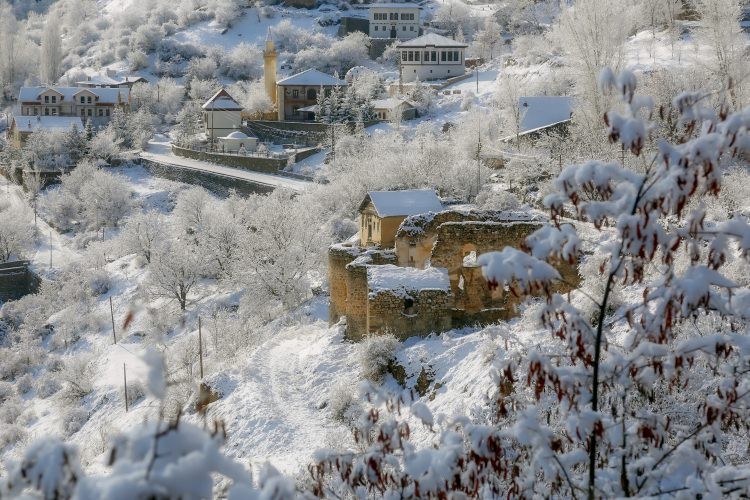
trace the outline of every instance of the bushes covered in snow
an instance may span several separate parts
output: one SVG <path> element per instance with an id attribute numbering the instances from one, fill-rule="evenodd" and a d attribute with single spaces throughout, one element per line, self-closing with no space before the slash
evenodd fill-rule
<path id="1" fill-rule="evenodd" d="M 398 339 L 392 334 L 386 334 L 382 335 L 370 335 L 363 339 L 358 345 L 358 357 L 361 369 L 361 373 L 364 378 L 373 382 L 381 382 L 391 367 L 395 360 L 395 356 L 399 343 Z"/>

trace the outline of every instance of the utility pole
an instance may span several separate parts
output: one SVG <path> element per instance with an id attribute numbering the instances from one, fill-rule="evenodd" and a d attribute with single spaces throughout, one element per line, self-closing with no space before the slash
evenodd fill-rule
<path id="1" fill-rule="evenodd" d="M 479 93 L 479 79 L 478 64 L 478 60 L 475 64 L 476 82 L 476 90 L 477 96 Z"/>
<path id="2" fill-rule="evenodd" d="M 124 388 L 124 394 L 126 414 L 129 411 L 128 400 L 127 379 L 126 374 L 126 366 L 124 362 L 123 364 L 123 368 Z"/>
<path id="3" fill-rule="evenodd" d="M 49 265 L 50 271 L 52 268 L 52 228 L 50 228 L 49 243 Z"/>
<path id="4" fill-rule="evenodd" d="M 203 380 L 204 376 L 203 359 L 202 336 L 202 327 L 201 318 L 202 317 L 198 316 L 198 329 L 199 357 L 200 379 Z"/>
<path id="5" fill-rule="evenodd" d="M 481 161 L 480 157 L 481 149 L 481 129 L 478 123 L 478 133 L 477 156 L 477 196 L 479 195 L 481 188 Z"/>
<path id="6" fill-rule="evenodd" d="M 110 310 L 111 314 L 111 318 L 113 337 L 113 343 L 116 344 L 117 342 L 116 335 L 116 331 L 114 318 L 113 307 L 112 297 L 110 295 L 109 300 Z"/>

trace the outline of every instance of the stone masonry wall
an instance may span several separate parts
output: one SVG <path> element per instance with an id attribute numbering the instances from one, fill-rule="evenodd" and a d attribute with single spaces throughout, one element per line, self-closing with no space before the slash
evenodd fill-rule
<path id="1" fill-rule="evenodd" d="M 340 245 L 334 245 L 329 249 L 328 256 L 328 275 L 330 296 L 329 313 L 329 322 L 332 324 L 338 322 L 341 317 L 347 315 L 347 279 L 348 273 L 346 266 L 354 260 L 359 255 L 359 249 L 355 247 L 347 247 Z"/>
<path id="2" fill-rule="evenodd" d="M 380 291 L 376 293 L 371 293 L 368 298 L 368 333 L 375 334 L 392 333 L 402 340 L 417 335 L 424 335 L 434 332 L 440 332 L 450 329 L 452 325 L 451 312 L 452 296 L 445 290 L 420 290 L 412 292 L 408 297 L 386 291 Z M 404 309 L 406 299 L 412 301 L 408 310 Z"/>

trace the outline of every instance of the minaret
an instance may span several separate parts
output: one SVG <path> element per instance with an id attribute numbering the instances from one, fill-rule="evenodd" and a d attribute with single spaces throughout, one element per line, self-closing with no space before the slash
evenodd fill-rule
<path id="1" fill-rule="evenodd" d="M 264 80 L 266 93 L 274 104 L 275 106 L 277 103 L 276 86 L 277 53 L 275 50 L 274 44 L 270 34 L 270 28 L 269 28 L 266 40 L 263 54 L 264 60 Z"/>

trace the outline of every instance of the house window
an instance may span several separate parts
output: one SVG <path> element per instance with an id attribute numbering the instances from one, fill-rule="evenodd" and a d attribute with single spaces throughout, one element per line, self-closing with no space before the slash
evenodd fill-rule
<path id="1" fill-rule="evenodd" d="M 407 51 L 402 51 L 402 61 L 407 61 Z"/>
<path id="2" fill-rule="evenodd" d="M 45 111 L 44 115 L 45 113 L 45 116 L 49 116 L 50 112 L 49 108 L 45 108 L 44 112 Z"/>
<path id="3" fill-rule="evenodd" d="M 376 25 L 374 28 L 374 31 L 378 31 L 379 29 L 380 28 Z"/>
<path id="4" fill-rule="evenodd" d="M 93 97 L 89 96 L 87 98 L 87 103 L 90 104 L 92 103 L 92 98 Z"/>
<path id="5" fill-rule="evenodd" d="M 293 96 L 294 98 L 298 98 L 299 96 L 299 91 L 298 89 L 294 89 L 293 92 Z"/>
<path id="6" fill-rule="evenodd" d="M 104 111 L 106 111 L 106 116 L 109 117 L 110 115 L 110 111 L 108 108 Z"/>
<path id="7" fill-rule="evenodd" d="M 49 96 L 44 96 L 44 101 L 45 103 L 49 103 Z"/>
<path id="8" fill-rule="evenodd" d="M 408 61 L 413 61 L 413 51 L 408 51 Z"/>
<path id="9" fill-rule="evenodd" d="M 415 59 L 415 61 L 420 61 L 420 53 L 422 52 L 417 51 L 414 53 Z"/>
<path id="10" fill-rule="evenodd" d="M 80 103 L 83 104 L 85 103 L 85 96 L 81 96 L 80 99 Z"/>
<path id="11" fill-rule="evenodd" d="M 408 27 L 410 28 L 410 31 L 414 31 L 414 27 L 412 26 Z"/>
<path id="12" fill-rule="evenodd" d="M 431 51 L 431 61 L 436 62 L 437 62 L 437 52 L 435 51 Z"/>
<path id="13" fill-rule="evenodd" d="M 398 13 L 391 13 L 390 16 L 390 20 L 393 20 L 397 21 L 398 19 Z"/>
<path id="14" fill-rule="evenodd" d="M 38 114 L 38 108 L 34 107 L 33 109 L 33 113 L 36 117 Z"/>
<path id="15" fill-rule="evenodd" d="M 441 61 L 444 62 L 446 61 L 446 53 L 445 51 L 441 51 Z"/>
<path id="16" fill-rule="evenodd" d="M 98 116 L 101 117 L 103 116 L 103 111 L 104 110 L 100 109 L 98 111 Z"/>
<path id="17" fill-rule="evenodd" d="M 57 114 L 57 109 L 55 108 L 54 107 L 51 111 L 51 115 L 54 116 L 58 115 Z"/>
<path id="18" fill-rule="evenodd" d="M 53 94 L 52 99 L 52 103 L 56 103 L 57 99 L 57 96 L 54 96 Z"/>
<path id="19" fill-rule="evenodd" d="M 80 113 L 82 117 L 85 116 L 85 109 L 81 109 L 80 112 Z"/>
<path id="20" fill-rule="evenodd" d="M 93 109 L 89 109 L 87 110 L 87 114 L 90 118 L 93 115 L 92 110 Z"/>
<path id="21" fill-rule="evenodd" d="M 314 100 L 317 98 L 317 94 L 316 90 L 312 88 L 307 90 L 307 99 L 310 100 Z"/>

